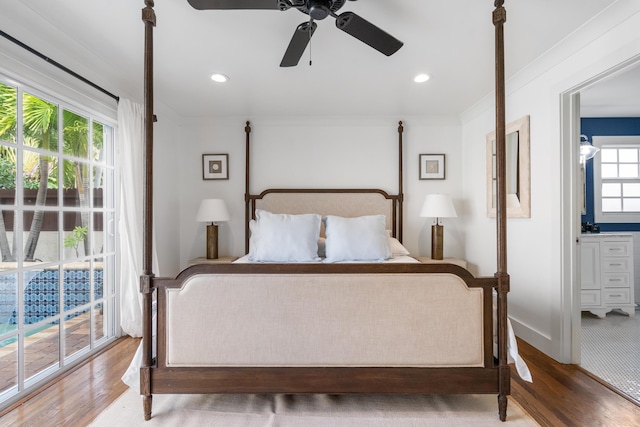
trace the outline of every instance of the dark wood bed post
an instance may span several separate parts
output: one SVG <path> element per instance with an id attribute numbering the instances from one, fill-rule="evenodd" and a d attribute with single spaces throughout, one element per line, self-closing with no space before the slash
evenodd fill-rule
<path id="1" fill-rule="evenodd" d="M 399 221 L 395 220 L 399 227 L 397 231 L 396 237 L 402 244 L 403 238 L 403 197 L 404 199 L 403 190 L 403 122 L 399 120 L 398 129 L 399 160 L 398 173 L 399 174 L 398 181 L 399 185 L 398 192 L 398 201 L 397 201 Z"/>
<path id="2" fill-rule="evenodd" d="M 497 232 L 497 271 L 495 276 L 498 280 L 497 289 L 497 300 L 499 367 L 499 393 L 498 397 L 499 409 L 499 416 L 502 421 L 506 421 L 507 397 L 510 393 L 510 369 L 507 363 L 507 295 L 510 285 L 510 280 L 507 271 L 507 243 L 506 239 L 507 223 L 506 191 L 505 132 L 505 93 L 504 56 L 504 33 L 503 26 L 506 21 L 506 11 L 503 5 L 505 0 L 494 0 L 493 22 L 495 29 L 495 106 L 497 161 L 497 212 L 496 216 Z"/>
<path id="3" fill-rule="evenodd" d="M 152 365 L 152 303 L 153 291 L 152 282 L 154 275 L 152 271 L 153 187 L 153 124 L 154 120 L 153 105 L 153 28 L 156 23 L 153 0 L 145 0 L 145 6 L 142 10 L 142 19 L 145 25 L 144 79 L 144 100 L 145 122 L 144 128 L 145 146 L 144 200 L 143 243 L 143 272 L 140 278 L 140 290 L 143 299 L 142 303 L 143 333 L 142 364 L 140 370 L 140 392 L 143 397 L 143 407 L 145 420 L 151 419 L 152 402 L 150 372 Z"/>
<path id="4" fill-rule="evenodd" d="M 245 254 L 249 253 L 249 223 L 251 215 L 250 208 L 250 139 L 250 135 L 251 129 L 250 122 L 246 121 L 245 131 L 246 137 L 245 174 Z"/>

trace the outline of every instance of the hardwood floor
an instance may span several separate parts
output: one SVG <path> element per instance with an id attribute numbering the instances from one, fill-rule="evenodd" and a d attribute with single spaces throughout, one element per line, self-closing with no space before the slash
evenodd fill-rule
<path id="1" fill-rule="evenodd" d="M 523 341 L 518 340 L 519 352 L 532 372 L 533 384 L 520 380 L 517 374 L 512 374 L 511 395 L 541 426 L 583 426 L 632 427 L 640 425 L 640 407 L 611 389 L 602 384 L 576 365 L 560 364 Z"/>
<path id="2" fill-rule="evenodd" d="M 41 390 L 37 394 L 0 414 L 0 426 L 86 426 L 123 393 L 128 388 L 120 379 L 130 362 L 138 346 L 139 339 L 129 338 L 122 338 L 110 347 Z"/>
<path id="3" fill-rule="evenodd" d="M 514 372 L 512 379 L 512 398 L 543 426 L 602 426 L 628 427 L 640 425 L 640 407 L 603 385 L 576 366 L 557 363 L 526 343 L 519 340 L 520 353 L 530 368 L 534 380 L 533 384 L 521 381 Z M 120 380 L 140 341 L 132 338 L 122 338 L 110 348 L 29 399 L 4 414 L 0 414 L 0 426 L 85 426 L 127 389 Z"/>

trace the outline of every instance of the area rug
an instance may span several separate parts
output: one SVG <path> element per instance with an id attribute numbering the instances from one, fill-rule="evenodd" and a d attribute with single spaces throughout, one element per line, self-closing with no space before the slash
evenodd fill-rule
<path id="1" fill-rule="evenodd" d="M 154 395 L 151 421 L 144 421 L 141 398 L 134 390 L 128 390 L 99 416 L 91 425 L 95 427 L 134 426 L 177 426 L 181 427 L 198 426 L 223 427 L 396 427 L 439 426 L 447 427 L 466 426 L 538 426 L 538 424 L 510 399 L 508 407 L 506 423 L 500 422 L 498 416 L 497 399 L 495 395 L 452 395 L 448 396 L 402 395 L 328 395 L 324 394 L 306 395 L 266 394 L 241 395 L 237 394 L 225 395 L 220 394 L 204 395 Z"/>

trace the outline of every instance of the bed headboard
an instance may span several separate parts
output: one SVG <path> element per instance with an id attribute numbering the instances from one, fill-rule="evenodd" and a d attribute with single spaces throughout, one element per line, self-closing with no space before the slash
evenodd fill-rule
<path id="1" fill-rule="evenodd" d="M 250 233 L 249 228 L 249 221 L 255 217 L 255 209 L 261 209 L 276 213 L 287 213 L 291 214 L 314 213 L 324 216 L 331 215 L 346 217 L 381 214 L 385 215 L 387 229 L 391 230 L 392 236 L 402 242 L 403 200 L 402 143 L 403 125 L 401 120 L 398 125 L 398 194 L 390 194 L 383 190 L 376 189 L 267 189 L 256 195 L 251 194 L 249 187 L 250 169 L 250 122 L 247 121 L 245 126 L 246 140 L 246 184 L 245 201 L 246 205 L 245 220 L 245 250 L 248 254 Z"/>
<path id="2" fill-rule="evenodd" d="M 323 216 L 334 215 L 345 217 L 353 217 L 382 214 L 386 216 L 386 228 L 391 231 L 394 237 L 398 236 L 399 223 L 398 206 L 398 195 L 390 195 L 382 190 L 372 189 L 269 189 L 258 195 L 250 196 L 251 206 L 251 218 L 255 218 L 255 209 L 261 209 L 276 213 L 302 214 L 307 213 L 315 213 Z"/>

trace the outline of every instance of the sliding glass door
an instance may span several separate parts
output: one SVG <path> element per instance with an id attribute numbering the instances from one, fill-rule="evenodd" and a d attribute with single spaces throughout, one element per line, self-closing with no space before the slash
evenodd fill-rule
<path id="1" fill-rule="evenodd" d="M 110 119 L 99 116 L 83 106 L 70 103 L 0 75 L 0 282 L 0 404 L 28 392 L 30 388 L 42 383 L 113 339 L 116 335 L 115 312 L 115 269 L 114 124 Z"/>

